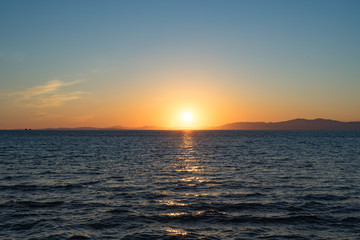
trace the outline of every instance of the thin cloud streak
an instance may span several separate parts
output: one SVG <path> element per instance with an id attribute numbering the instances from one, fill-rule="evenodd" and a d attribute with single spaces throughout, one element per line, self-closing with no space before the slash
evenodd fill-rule
<path id="1" fill-rule="evenodd" d="M 84 94 L 87 94 L 87 92 L 79 91 L 65 93 L 62 88 L 69 86 L 77 84 L 83 81 L 82 80 L 78 80 L 70 82 L 66 82 L 58 80 L 52 80 L 43 85 L 33 87 L 25 89 L 21 91 L 16 91 L 9 94 L 9 96 L 13 96 L 18 97 L 18 102 L 22 104 L 26 107 L 33 108 L 45 108 L 56 107 L 60 106 L 69 101 L 80 99 Z"/>
<path id="2" fill-rule="evenodd" d="M 45 97 L 46 98 L 37 98 L 36 101 L 25 104 L 26 107 L 35 108 L 44 108 L 55 107 L 63 105 L 66 102 L 79 99 L 82 97 L 80 96 L 87 93 L 84 92 L 79 91 L 75 92 L 66 94 L 57 94 Z"/>
<path id="3" fill-rule="evenodd" d="M 28 88 L 24 90 L 11 93 L 9 94 L 12 96 L 16 96 L 16 95 L 20 96 L 24 99 L 29 99 L 35 96 L 45 94 L 51 93 L 55 92 L 61 88 L 66 86 L 70 86 L 78 83 L 82 81 L 83 80 L 78 80 L 70 82 L 65 82 L 58 80 L 53 80 L 51 81 L 50 81 L 44 85 L 36 86 L 37 87 Z"/>

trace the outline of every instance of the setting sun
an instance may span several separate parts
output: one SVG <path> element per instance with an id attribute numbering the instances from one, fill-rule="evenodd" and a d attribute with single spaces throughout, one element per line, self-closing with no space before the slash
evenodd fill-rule
<path id="1" fill-rule="evenodd" d="M 187 112 L 182 115 L 183 120 L 188 122 L 192 120 L 193 117 L 191 113 L 189 112 Z"/>

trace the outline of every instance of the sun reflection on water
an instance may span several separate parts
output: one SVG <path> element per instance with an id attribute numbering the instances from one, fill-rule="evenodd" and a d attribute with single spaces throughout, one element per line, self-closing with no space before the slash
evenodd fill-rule
<path id="1" fill-rule="evenodd" d="M 179 147 L 178 160 L 180 160 L 179 165 L 180 163 L 180 168 L 176 169 L 177 172 L 189 173 L 191 174 L 200 173 L 204 171 L 203 166 L 199 163 L 200 158 L 198 153 L 197 152 L 194 148 L 193 132 L 189 131 L 184 131 L 183 133 L 183 137 L 182 142 Z M 192 176 L 188 176 L 179 180 L 189 182 L 196 180 L 200 181 L 202 180 L 198 177 Z"/>
<path id="2" fill-rule="evenodd" d="M 167 228 L 166 230 L 170 236 L 171 235 L 186 236 L 187 234 L 187 232 L 183 230 L 179 229 Z"/>
<path id="3" fill-rule="evenodd" d="M 197 131 L 182 131 L 177 137 L 177 147 L 172 153 L 172 160 L 163 165 L 166 172 L 167 177 L 162 179 L 165 183 L 166 189 L 160 188 L 166 191 L 160 199 L 155 200 L 160 212 L 155 213 L 167 221 L 173 222 L 171 228 L 166 228 L 168 235 L 172 237 L 187 237 L 192 234 L 186 230 L 182 230 L 182 224 L 177 224 L 184 221 L 208 218 L 215 218 L 220 214 L 225 214 L 209 206 L 201 204 L 204 197 L 217 197 L 219 192 L 213 191 L 213 186 L 212 179 L 208 178 L 209 174 L 206 170 L 208 166 L 200 147 L 196 143 L 202 138 L 197 138 Z"/>
<path id="4" fill-rule="evenodd" d="M 157 203 L 158 201 L 161 205 L 170 206 L 179 206 L 183 207 L 188 205 L 189 204 L 182 203 L 172 200 L 158 200 Z"/>

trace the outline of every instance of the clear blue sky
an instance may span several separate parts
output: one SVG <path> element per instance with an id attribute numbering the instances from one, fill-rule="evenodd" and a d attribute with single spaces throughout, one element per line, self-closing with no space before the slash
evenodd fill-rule
<path id="1" fill-rule="evenodd" d="M 161 106 L 162 102 L 170 102 L 179 107 L 182 95 L 188 107 L 193 103 L 199 114 L 202 110 L 209 118 L 199 125 L 213 125 L 237 121 L 278 121 L 299 117 L 310 118 L 321 117 L 349 121 L 360 120 L 360 1 L 316 1 L 269 0 L 229 1 L 196 0 L 192 1 L 80 1 L 4 1 L 0 1 L 0 128 L 16 128 L 24 125 L 24 119 L 33 127 L 90 125 L 95 126 L 128 125 L 171 125 L 166 117 L 155 117 L 145 109 L 152 108 L 153 113 L 166 112 L 169 106 Z M 204 102 L 215 105 L 213 114 Z M 174 75 L 183 77 L 179 80 Z M 176 95 L 178 89 L 182 94 Z"/>

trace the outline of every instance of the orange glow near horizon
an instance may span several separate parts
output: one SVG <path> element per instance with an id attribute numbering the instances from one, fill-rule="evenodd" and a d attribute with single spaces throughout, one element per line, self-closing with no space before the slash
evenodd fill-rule
<path id="1" fill-rule="evenodd" d="M 119 95 L 118 92 L 122 85 L 116 83 L 105 90 L 90 94 L 83 94 L 81 99 L 51 108 L 38 108 L 34 111 L 26 106 L 21 106 L 22 111 L 15 111 L 17 102 L 5 107 L 9 117 L 8 123 L 4 118 L 3 128 L 28 128 L 37 129 L 41 128 L 76 127 L 95 127 L 104 128 L 116 126 L 130 128 L 140 128 L 144 126 L 150 126 L 154 129 L 185 130 L 198 130 L 209 129 L 233 122 L 251 121 L 281 121 L 304 117 L 309 118 L 337 118 L 329 113 L 319 116 L 318 112 L 308 107 L 301 107 L 302 101 L 285 101 L 280 96 L 272 96 L 271 92 L 267 92 L 249 88 L 247 85 L 243 85 L 241 90 L 228 89 L 219 79 L 224 79 L 225 74 L 218 73 L 212 69 L 198 69 L 190 72 L 178 65 L 177 70 L 171 69 L 164 71 L 156 71 L 144 72 L 138 75 L 129 77 L 129 83 L 143 81 L 141 88 L 136 84 L 129 84 L 124 94 Z M 64 87 L 69 86 L 75 86 L 82 82 L 63 83 Z M 22 92 L 27 93 L 40 88 L 36 87 Z M 26 119 L 26 125 L 22 124 L 22 119 Z M 265 102 L 264 99 L 271 99 L 271 102 Z M 300 109 L 301 114 L 294 112 Z M 44 99 L 49 96 L 45 95 Z"/>
<path id="2" fill-rule="evenodd" d="M 231 99 L 225 97 L 225 91 L 222 86 L 215 82 L 221 77 L 217 75 L 220 75 L 209 69 L 192 71 L 181 70 L 180 65 L 178 70 L 156 71 L 138 76 L 134 79 L 146 79 L 142 89 L 135 88 L 128 91 L 131 95 L 123 95 L 122 98 L 127 98 L 127 101 L 117 98 L 112 99 L 113 105 L 108 108 L 107 112 L 114 115 L 110 117 L 103 117 L 104 120 L 112 119 L 117 125 L 130 127 L 155 126 L 160 128 L 181 130 L 182 129 L 204 129 L 224 124 L 237 118 L 235 109 L 238 108 L 234 104 Z M 122 109 L 118 112 L 109 112 L 113 109 Z"/>

